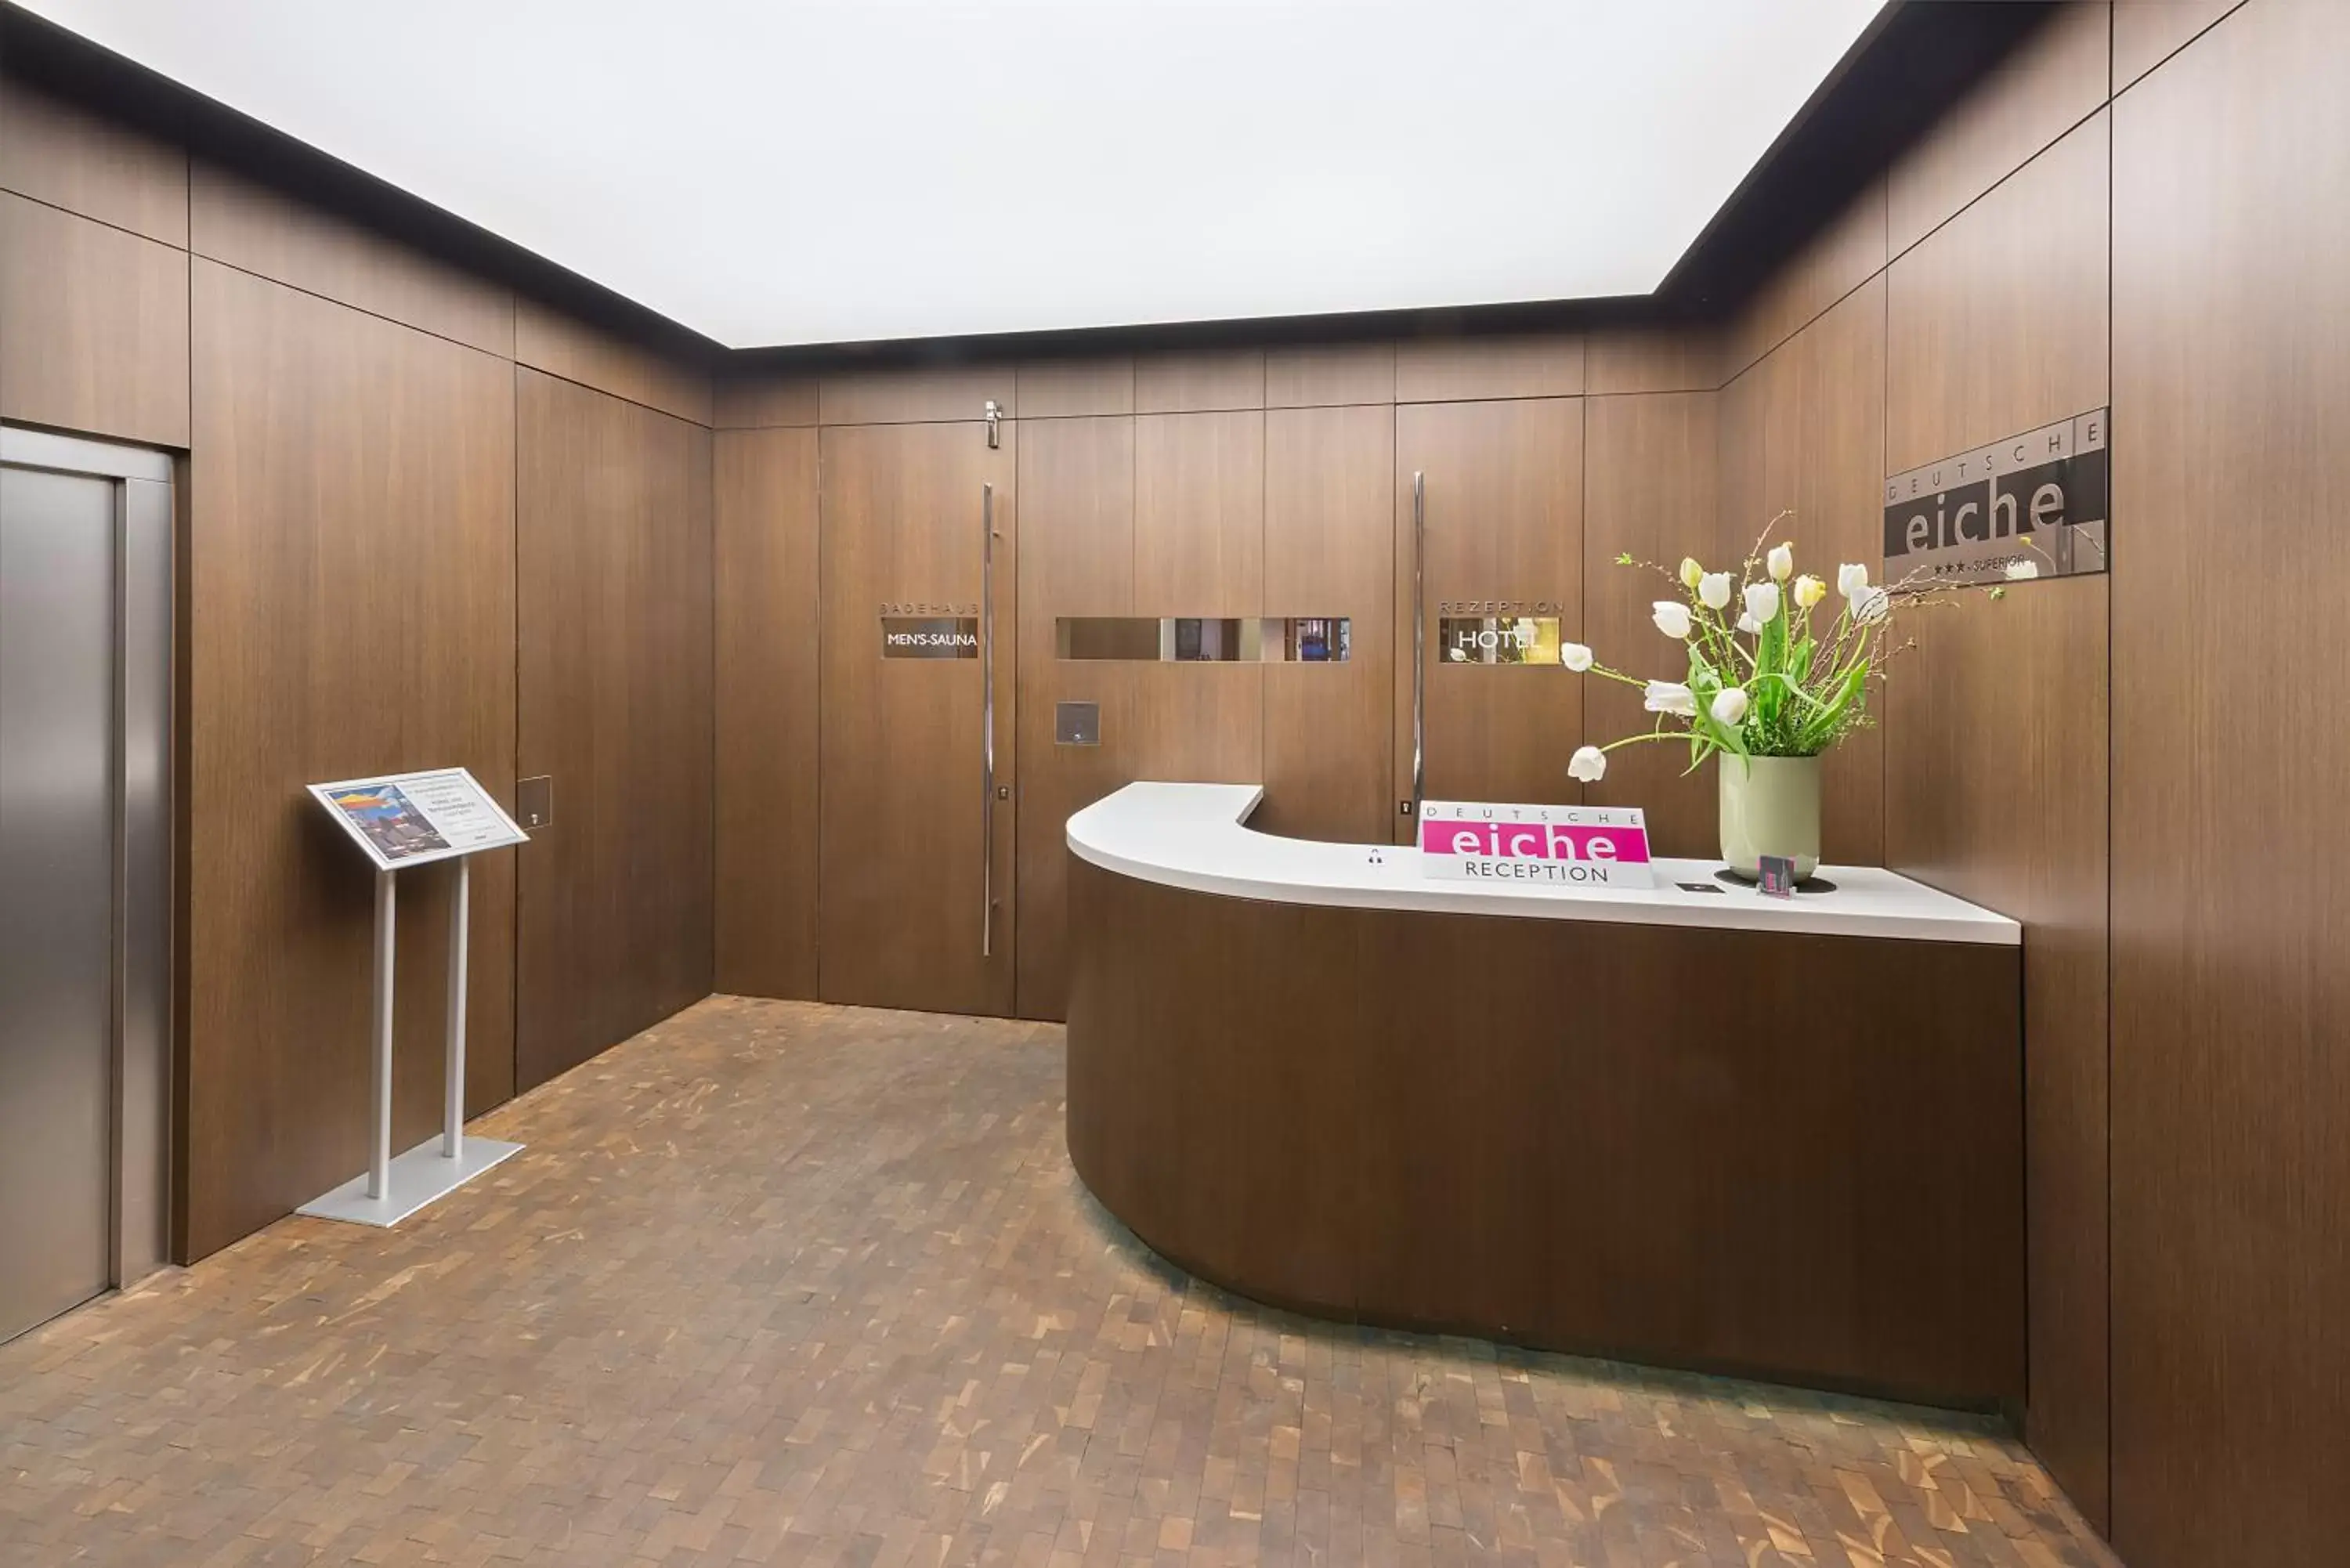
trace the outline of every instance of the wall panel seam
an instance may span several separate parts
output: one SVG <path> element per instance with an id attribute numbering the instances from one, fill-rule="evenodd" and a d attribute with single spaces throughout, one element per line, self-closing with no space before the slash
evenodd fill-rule
<path id="1" fill-rule="evenodd" d="M 90 223 L 129 235 L 158 247 L 188 254 L 195 254 L 190 246 L 175 244 L 145 233 L 78 209 L 64 205 L 9 185 L 0 184 L 0 191 L 22 200 Z"/>
<path id="2" fill-rule="evenodd" d="M 2112 62 L 2111 39 L 2109 36 L 2108 101 L 2117 99 L 2121 95 L 2147 79 L 2207 36 L 2214 29 L 2243 8 L 2246 0 L 2236 1 L 2189 36 L 2139 71 L 2129 83 L 2116 88 L 2113 83 L 2114 68 Z"/>
<path id="3" fill-rule="evenodd" d="M 2110 94 L 2096 106 L 2012 166 L 1990 185 L 1897 253 L 1890 254 L 1886 270 L 1889 271 L 1892 265 L 1918 248 L 2011 182 L 2043 156 L 2107 110 L 2113 99 Z"/>
<path id="4" fill-rule="evenodd" d="M 1814 315 L 1759 352 L 1750 360 L 1741 366 L 1712 389 L 1718 391 L 1725 389 L 1738 379 L 1794 341 L 1861 290 L 1891 270 L 1889 262 L 1860 279 Z"/>
<path id="5" fill-rule="evenodd" d="M 474 344 L 377 312 L 332 296 L 326 295 L 197 250 L 185 253 L 192 262 L 200 260 L 211 265 L 350 312 L 464 349 L 498 364 L 518 364 L 510 356 L 501 355 Z"/>
<path id="6" fill-rule="evenodd" d="M 515 358 L 510 361 L 517 367 L 613 400 L 675 421 L 691 429 L 715 431 L 719 427 L 705 425 L 667 409 L 611 390 L 608 388 L 586 381 L 519 358 Z M 487 357 L 497 358 L 502 358 L 494 354 Z"/>

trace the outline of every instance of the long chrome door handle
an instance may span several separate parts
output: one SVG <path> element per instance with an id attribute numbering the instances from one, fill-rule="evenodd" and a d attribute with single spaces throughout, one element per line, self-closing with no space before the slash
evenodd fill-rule
<path id="1" fill-rule="evenodd" d="M 1426 546 L 1425 490 L 1424 472 L 1415 470 L 1412 480 L 1414 551 L 1412 631 L 1413 643 L 1412 774 L 1411 815 L 1413 841 L 1419 840 L 1419 819 L 1424 802 L 1425 678 L 1424 587 Z"/>
<path id="2" fill-rule="evenodd" d="M 992 888 L 994 806 L 993 690 L 993 597 L 992 593 L 993 493 L 992 483 L 983 483 L 983 526 L 982 586 L 978 643 L 983 696 L 983 929 L 981 949 L 983 959 L 992 958 L 993 898 Z"/>

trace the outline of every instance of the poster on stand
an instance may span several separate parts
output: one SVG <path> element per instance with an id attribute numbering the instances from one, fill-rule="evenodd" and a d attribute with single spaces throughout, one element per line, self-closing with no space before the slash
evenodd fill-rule
<path id="1" fill-rule="evenodd" d="M 391 870 L 526 842 L 527 836 L 465 768 L 451 768 L 314 784 L 307 790 L 382 870 Z"/>

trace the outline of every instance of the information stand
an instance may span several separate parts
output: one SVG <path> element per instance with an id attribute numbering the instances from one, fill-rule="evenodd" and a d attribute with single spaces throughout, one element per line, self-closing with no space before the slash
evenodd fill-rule
<path id="1" fill-rule="evenodd" d="M 371 1154 L 368 1170 L 300 1208 L 299 1213 L 388 1228 L 515 1153 L 522 1144 L 463 1136 L 470 856 L 525 842 L 528 836 L 463 768 L 452 768 L 310 784 L 309 792 L 369 857 L 376 869 L 371 1081 Z M 456 860 L 450 935 L 444 1112 L 442 1132 L 398 1156 L 391 1154 L 396 874 L 418 865 Z"/>

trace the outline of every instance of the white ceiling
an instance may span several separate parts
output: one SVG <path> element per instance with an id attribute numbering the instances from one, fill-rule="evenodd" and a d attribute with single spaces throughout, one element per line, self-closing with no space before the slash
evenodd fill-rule
<path id="1" fill-rule="evenodd" d="M 30 9 L 734 348 L 1639 294 L 1652 289 L 1880 6 L 1880 0 L 27 0 Z"/>

